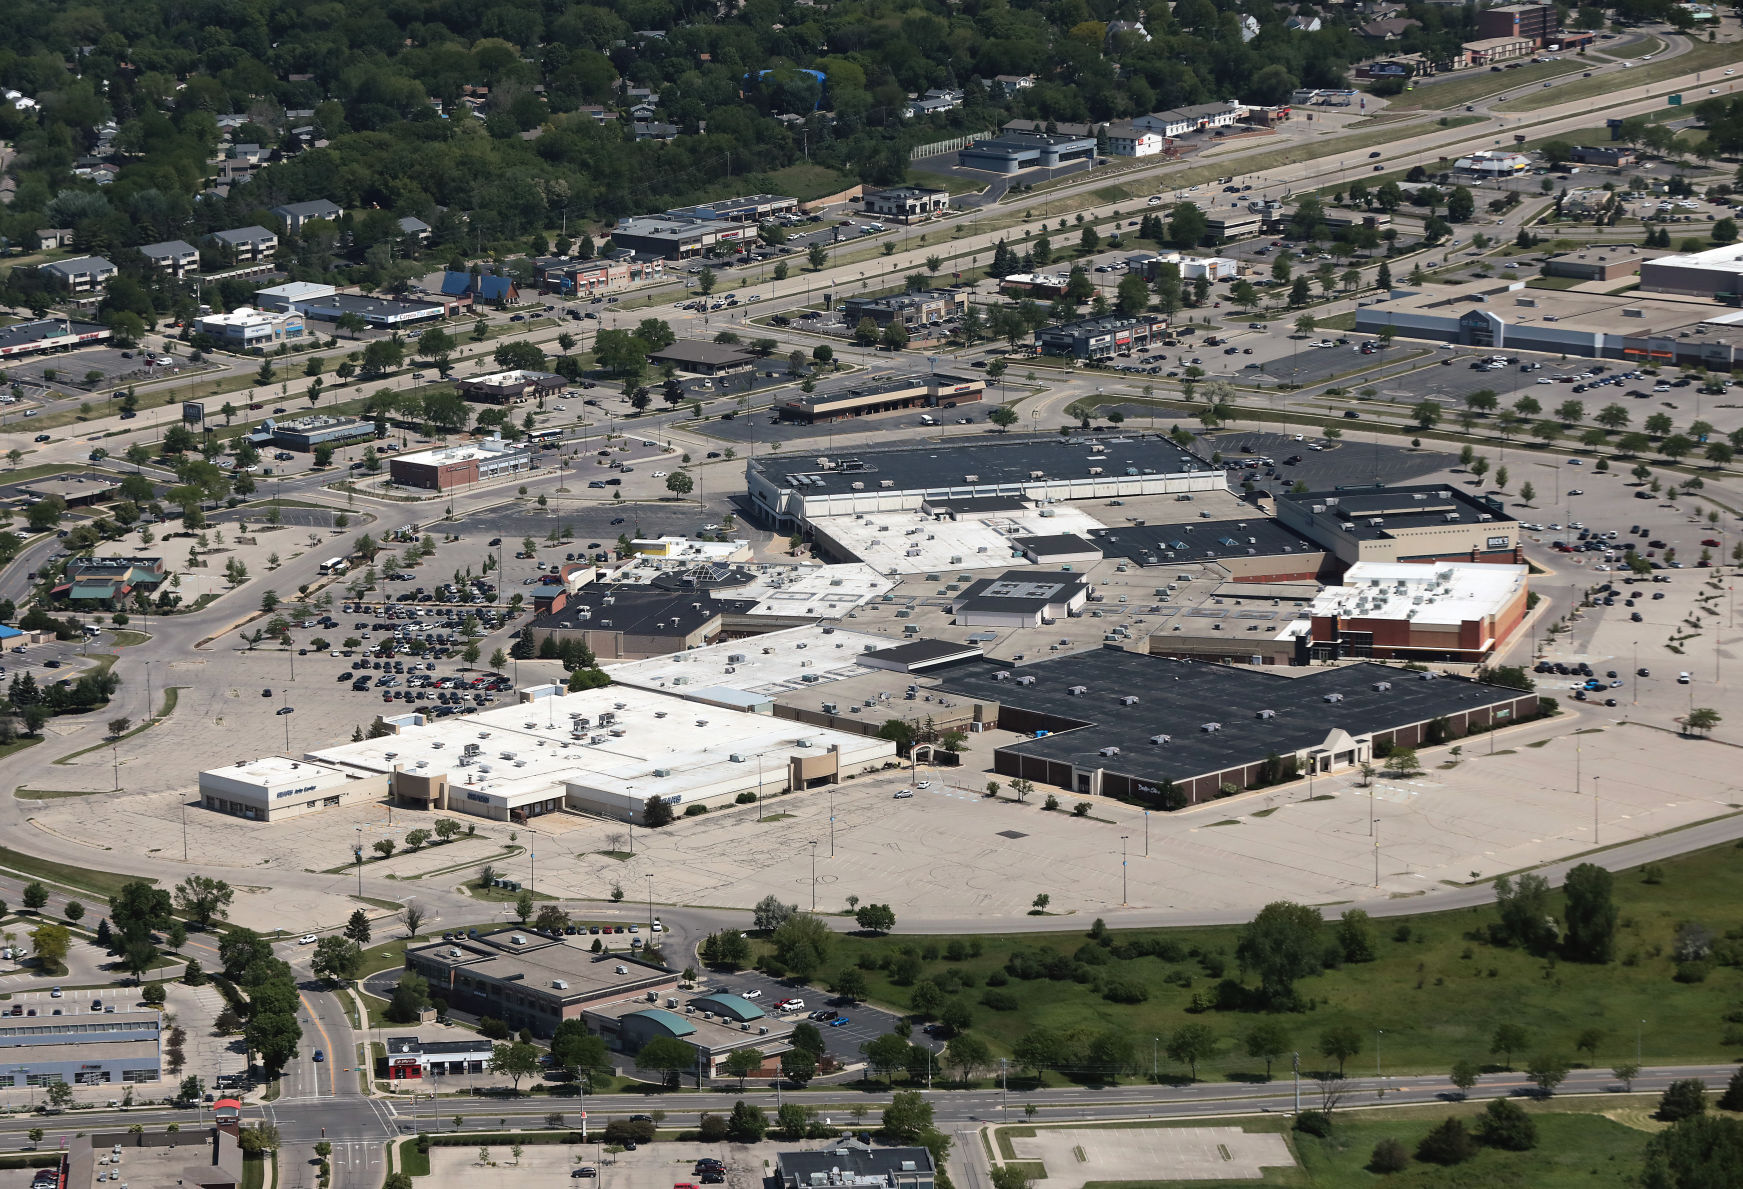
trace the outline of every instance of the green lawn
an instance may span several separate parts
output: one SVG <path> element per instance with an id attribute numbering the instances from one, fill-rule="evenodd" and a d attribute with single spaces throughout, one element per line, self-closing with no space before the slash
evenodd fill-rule
<path id="1" fill-rule="evenodd" d="M 264 1154 L 256 1157 L 244 1157 L 240 1189 L 265 1189 L 267 1158 Z M 272 1158 L 276 1161 L 276 1155 Z"/>
<path id="2" fill-rule="evenodd" d="M 1452 1186 L 1493 1189 L 1618 1189 L 1635 1185 L 1649 1133 L 1596 1114 L 1562 1111 L 1554 1101 L 1545 1105 L 1523 1104 L 1538 1124 L 1538 1147 L 1526 1153 L 1484 1149 L 1472 1160 L 1449 1169 L 1413 1160 L 1404 1171 L 1389 1175 L 1371 1173 L 1367 1167 L 1376 1144 L 1387 1137 L 1400 1141 L 1412 1154 L 1425 1133 L 1449 1116 L 1469 1119 L 1481 1113 L 1481 1104 L 1458 1103 L 1442 1107 L 1337 1112 L 1334 1135 L 1324 1140 L 1297 1132 L 1286 1133 L 1299 1166 L 1268 1169 L 1264 1178 L 1215 1182 L 1219 1184 L 1283 1186 L 1304 1189 L 1337 1189 L 1382 1184 L 1397 1189 L 1445 1189 Z M 1088 1182 L 1084 1189 L 1176 1189 L 1207 1184 L 1203 1181 L 1162 1180 L 1137 1182 Z M 1288 1119 L 1243 1119 L 1239 1125 L 1249 1133 L 1287 1131 Z M 1164 1126 L 1204 1126 L 1205 1120 L 1185 1120 Z"/>
<path id="3" fill-rule="evenodd" d="M 1743 979 L 1736 970 L 1716 963 L 1702 982 L 1677 983 L 1671 951 L 1678 923 L 1697 921 L 1719 939 L 1743 926 L 1743 855 L 1724 846 L 1665 862 L 1660 883 L 1649 883 L 1638 868 L 1616 876 L 1618 960 L 1602 967 L 1560 962 L 1489 944 L 1485 932 L 1497 915 L 1486 907 L 1372 924 L 1376 961 L 1328 970 L 1296 985 L 1312 1010 L 1279 1016 L 1243 1010 L 1236 927 L 1111 933 L 1112 948 L 1092 942 L 1084 932 L 971 938 L 843 937 L 829 958 L 823 978 L 852 962 L 864 966 L 872 1001 L 908 1009 L 912 991 L 878 963 L 909 952 L 920 959 L 919 978 L 932 978 L 973 1011 L 971 1028 L 1001 1054 L 1031 1028 L 1048 1027 L 1092 1036 L 1109 1030 L 1136 1039 L 1137 1064 L 1148 1069 L 1152 1043 L 1191 1019 L 1208 1025 L 1219 1039 L 1216 1055 L 1198 1069 L 1202 1080 L 1262 1078 L 1263 1062 L 1246 1057 L 1241 1037 L 1260 1019 L 1283 1024 L 1306 1069 L 1319 1068 L 1318 1037 L 1331 1025 L 1351 1025 L 1365 1039 L 1352 1069 L 1371 1070 L 1376 1029 L 1384 1029 L 1383 1056 L 1386 1071 L 1438 1072 L 1462 1057 L 1499 1067 L 1489 1041 L 1499 1023 L 1520 1024 L 1530 1037 L 1524 1051 L 1512 1054 L 1515 1067 L 1542 1051 L 1603 1067 L 1634 1058 L 1637 1022 L 1645 1062 L 1731 1060 L 1743 1049 L 1743 1028 L 1722 1018 L 1737 1009 Z M 1013 953 L 1073 957 L 1054 978 L 1017 978 L 1004 970 Z M 1140 987 L 1149 997 L 1139 1004 L 1112 1003 L 1097 989 L 1118 983 Z M 1159 956 L 1115 957 L 1122 943 L 1137 939 L 1170 944 Z M 1588 1027 L 1603 1034 L 1594 1054 L 1575 1051 L 1575 1040 Z M 1161 1062 L 1164 1075 L 1183 1077 L 1185 1068 Z M 981 1002 L 987 991 L 995 991 L 999 1010 Z M 1218 1009 L 1219 984 L 1232 1006 Z"/>

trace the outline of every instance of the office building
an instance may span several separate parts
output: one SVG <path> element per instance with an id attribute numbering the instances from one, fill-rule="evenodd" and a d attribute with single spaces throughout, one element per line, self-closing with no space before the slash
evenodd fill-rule
<path id="1" fill-rule="evenodd" d="M 298 302 L 312 302 L 334 297 L 338 291 L 335 286 L 309 282 L 288 282 L 281 285 L 255 291 L 255 305 L 263 310 L 286 311 L 298 310 Z"/>
<path id="2" fill-rule="evenodd" d="M 256 224 L 245 227 L 211 232 L 205 239 L 216 246 L 229 261 L 238 264 L 244 264 L 264 261 L 276 252 L 278 244 L 277 234 Z"/>
<path id="3" fill-rule="evenodd" d="M 981 170 L 999 174 L 1012 174 L 1033 168 L 1054 168 L 1074 162 L 1093 161 L 1096 150 L 1095 136 L 1053 135 L 1029 132 L 1007 132 L 995 137 L 979 140 L 958 152 L 959 163 L 962 168 Z"/>
<path id="4" fill-rule="evenodd" d="M 294 303 L 306 317 L 335 322 L 348 314 L 356 314 L 370 327 L 388 329 L 439 320 L 447 314 L 447 306 L 441 302 L 373 297 L 357 294 L 336 292 L 323 296 L 311 296 L 299 299 Z"/>
<path id="5" fill-rule="evenodd" d="M 405 968 L 427 979 L 433 996 L 462 1011 L 505 1021 L 513 1030 L 528 1029 L 537 1037 L 549 1039 L 560 1022 L 580 1019 L 589 1004 L 676 988 L 678 974 L 622 954 L 593 954 L 579 937 L 550 938 L 527 929 L 508 929 L 406 948 Z"/>
<path id="6" fill-rule="evenodd" d="M 262 429 L 267 432 L 273 445 L 286 449 L 302 452 L 312 452 L 317 445 L 337 446 L 375 439 L 378 434 L 373 420 L 362 420 L 345 416 L 311 415 L 282 421 L 269 418 L 262 423 Z"/>
<path id="7" fill-rule="evenodd" d="M 739 346 L 719 343 L 679 340 L 650 354 L 649 361 L 656 368 L 669 365 L 682 372 L 713 377 L 728 376 L 751 372 L 755 369 L 757 357 Z"/>
<path id="8" fill-rule="evenodd" d="M 673 260 L 700 256 L 711 248 L 730 246 L 737 250 L 739 246 L 756 238 L 756 227 L 733 221 L 664 214 L 621 219 L 611 232 L 613 247 L 629 250 L 637 254 Z"/>
<path id="9" fill-rule="evenodd" d="M 196 331 L 217 340 L 228 348 L 243 351 L 268 349 L 280 343 L 300 339 L 304 334 L 304 322 L 301 314 L 294 312 L 267 311 L 247 306 L 242 306 L 226 313 L 202 315 L 195 322 Z"/>
<path id="10" fill-rule="evenodd" d="M 304 202 L 289 203 L 271 208 L 271 213 L 279 218 L 288 233 L 298 233 L 310 222 L 317 220 L 336 221 L 343 215 L 342 208 L 329 200 L 318 199 Z"/>
<path id="11" fill-rule="evenodd" d="M 429 490 L 444 491 L 474 483 L 496 479 L 530 470 L 532 466 L 532 453 L 529 447 L 507 442 L 498 437 L 397 455 L 389 459 L 389 471 L 393 484 Z"/>
<path id="12" fill-rule="evenodd" d="M 1511 38 L 1526 39 L 1541 48 L 1559 37 L 1561 24 L 1557 6 L 1546 3 L 1503 5 L 1477 10 L 1475 14 L 1476 29 L 1480 37 L 1486 39 Z"/>
<path id="13" fill-rule="evenodd" d="M 127 1189 L 240 1189 L 244 1176 L 244 1158 L 237 1138 L 239 1105 L 236 1099 L 222 1098 L 212 1104 L 214 1127 L 186 1125 L 181 1131 L 120 1130 L 80 1131 L 63 1139 L 63 1154 L 54 1189 L 106 1189 L 115 1189 L 117 1177 Z"/>
<path id="14" fill-rule="evenodd" d="M 776 1158 L 776 1175 L 779 1180 L 778 1189 L 934 1189 L 936 1182 L 935 1164 L 928 1149 L 920 1146 L 875 1147 L 849 1137 L 815 1150 L 780 1152 Z"/>

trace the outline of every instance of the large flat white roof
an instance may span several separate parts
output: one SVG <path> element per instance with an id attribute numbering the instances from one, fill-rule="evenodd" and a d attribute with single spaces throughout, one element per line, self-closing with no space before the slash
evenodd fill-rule
<path id="1" fill-rule="evenodd" d="M 896 583 L 868 564 L 762 563 L 743 562 L 731 564 L 732 570 L 752 575 L 750 583 L 719 588 L 716 592 L 720 598 L 755 601 L 751 615 L 838 617 L 893 588 Z M 619 580 L 646 584 L 662 573 L 688 568 L 685 561 L 643 556 L 632 557 L 618 572 Z"/>
<path id="2" fill-rule="evenodd" d="M 1697 252 L 1665 255 L 1646 262 L 1656 266 L 1667 266 L 1689 268 L 1714 269 L 1726 271 L 1743 271 L 1743 244 L 1730 244 Z"/>
<path id="3" fill-rule="evenodd" d="M 1342 585 L 1324 588 L 1304 611 L 1302 616 L 1333 615 L 1351 618 L 1411 620 L 1421 624 L 1456 624 L 1496 614 L 1524 590 L 1528 572 L 1525 566 L 1460 563 L 1425 565 L 1421 564 L 1358 562 L 1345 574 Z"/>
<path id="4" fill-rule="evenodd" d="M 427 465 L 444 465 L 498 457 L 516 450 L 524 450 L 526 447 L 492 438 L 477 442 L 459 444 L 406 453 L 394 456 L 397 461 Z"/>
<path id="5" fill-rule="evenodd" d="M 1018 538 L 1068 533 L 1087 537 L 1088 531 L 1105 527 L 1101 522 L 1070 504 L 1060 503 L 1046 507 L 953 519 L 933 517 L 917 509 L 821 517 L 812 520 L 813 529 L 825 534 L 881 574 L 903 574 L 1027 566 L 1031 564 L 1012 542 Z"/>
<path id="6" fill-rule="evenodd" d="M 283 783 L 309 780 L 336 782 L 345 780 L 345 773 L 340 769 L 306 759 L 296 759 L 280 756 L 265 756 L 208 770 L 201 774 L 267 787 Z"/>
<path id="7" fill-rule="evenodd" d="M 402 770 L 424 775 L 448 774 L 452 786 L 507 800 L 512 805 L 566 794 L 566 785 L 609 790 L 640 801 L 651 795 L 683 799 L 756 785 L 759 756 L 769 784 L 783 778 L 786 759 L 793 754 L 819 754 L 838 744 L 846 759 L 881 741 L 788 720 L 705 705 L 651 690 L 615 685 L 427 723 L 381 738 L 341 744 L 309 753 L 317 761 L 375 772 Z M 476 759 L 463 763 L 466 747 L 477 744 Z M 572 715 L 586 716 L 587 726 L 578 730 Z M 614 716 L 609 724 L 600 724 L 602 713 Z"/>
<path id="8" fill-rule="evenodd" d="M 615 683 L 676 693 L 722 687 L 769 697 L 808 686 L 825 684 L 868 672 L 856 659 L 866 651 L 890 646 L 890 637 L 814 624 L 607 667 Z"/>

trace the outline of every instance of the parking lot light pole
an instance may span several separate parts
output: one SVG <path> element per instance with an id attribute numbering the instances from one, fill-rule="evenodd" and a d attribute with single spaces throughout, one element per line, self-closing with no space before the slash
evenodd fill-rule
<path id="1" fill-rule="evenodd" d="M 1122 849 L 1122 906 L 1126 906 L 1128 902 L 1128 886 L 1127 873 L 1128 869 L 1127 844 L 1128 835 L 1121 835 Z"/>
<path id="2" fill-rule="evenodd" d="M 813 839 L 809 844 L 811 848 L 811 872 L 812 900 L 811 911 L 815 914 L 816 908 L 816 850 L 817 842 Z"/>
<path id="3" fill-rule="evenodd" d="M 647 881 L 647 897 L 649 917 L 648 918 L 648 927 L 650 936 L 650 940 L 649 944 L 652 944 L 651 940 L 654 919 L 653 914 L 652 883 L 653 873 L 644 873 Z"/>

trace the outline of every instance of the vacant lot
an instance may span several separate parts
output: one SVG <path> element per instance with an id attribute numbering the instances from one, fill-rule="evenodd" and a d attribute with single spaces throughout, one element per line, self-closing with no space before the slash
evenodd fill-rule
<path id="1" fill-rule="evenodd" d="M 1319 1067 L 1318 1037 L 1335 1024 L 1353 1027 L 1364 1046 L 1352 1067 L 1370 1068 L 1375 1028 L 1383 1028 L 1385 1070 L 1443 1071 L 1461 1057 L 1500 1066 L 1490 1040 L 1502 1022 L 1523 1026 L 1529 1043 L 1512 1057 L 1516 1066 L 1542 1051 L 1603 1067 L 1634 1058 L 1637 1024 L 1646 1063 L 1730 1058 L 1743 1035 L 1722 1018 L 1735 1007 L 1736 971 L 1720 966 L 1683 971 L 1700 982 L 1678 982 L 1672 954 L 1679 924 L 1697 922 L 1717 939 L 1743 925 L 1743 866 L 1732 846 L 1617 875 L 1618 960 L 1599 967 L 1560 961 L 1490 944 L 1485 933 L 1498 916 L 1490 907 L 1371 925 L 1375 961 L 1337 966 L 1296 985 L 1313 1010 L 1281 1014 L 1245 1010 L 1242 973 L 1234 957 L 1239 928 L 1120 931 L 1100 942 L 1084 933 L 963 938 L 842 938 L 829 962 L 831 970 L 857 964 L 865 971 L 873 1001 L 909 1006 L 919 983 L 934 982 L 971 1012 L 971 1029 L 1004 1053 L 1029 1031 L 1044 1028 L 1088 1038 L 1107 1033 L 1132 1039 L 1134 1064 L 1148 1074 L 1155 1036 L 1163 1076 L 1186 1076 L 1186 1068 L 1166 1060 L 1166 1039 L 1185 1021 L 1205 1023 L 1218 1038 L 1216 1054 L 1199 1065 L 1200 1079 L 1262 1079 L 1266 1064 L 1245 1054 L 1245 1035 L 1258 1022 L 1282 1025 L 1306 1070 Z M 1595 1052 L 1575 1050 L 1585 1030 L 1597 1030 Z M 1113 1002 L 1137 993 L 1144 1002 Z"/>

